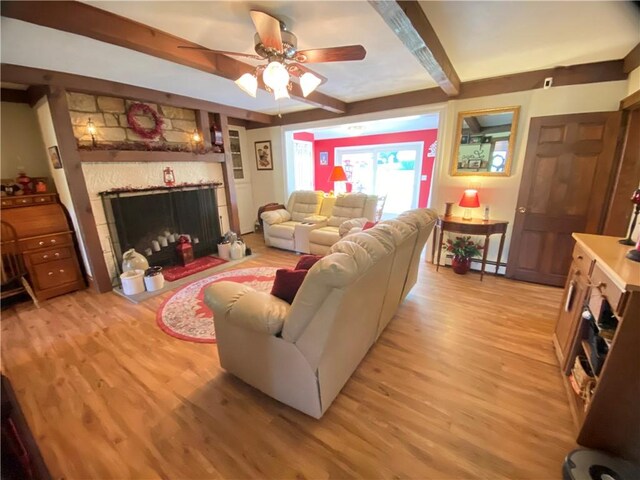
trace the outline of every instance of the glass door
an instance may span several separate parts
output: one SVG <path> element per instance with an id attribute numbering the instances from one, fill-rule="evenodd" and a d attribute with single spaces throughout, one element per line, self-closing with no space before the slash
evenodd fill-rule
<path id="1" fill-rule="evenodd" d="M 417 207 L 419 194 L 419 182 L 422 163 L 423 142 L 340 148 L 335 149 L 336 165 L 342 165 L 352 186 L 352 191 L 378 195 L 387 195 L 384 211 L 384 218 L 394 216 L 406 210 Z"/>

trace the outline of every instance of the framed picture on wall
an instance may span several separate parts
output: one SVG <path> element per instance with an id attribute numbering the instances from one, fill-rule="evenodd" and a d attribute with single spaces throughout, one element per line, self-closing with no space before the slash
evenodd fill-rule
<path id="1" fill-rule="evenodd" d="M 56 146 L 52 146 L 48 148 L 49 157 L 54 169 L 59 169 L 63 168 L 62 165 L 59 153 L 58 147 Z"/>
<path id="2" fill-rule="evenodd" d="M 270 141 L 259 141 L 255 143 L 256 160 L 257 170 L 273 170 L 273 161 L 271 143 Z"/>
<path id="3" fill-rule="evenodd" d="M 320 152 L 319 157 L 319 164 L 322 166 L 327 166 L 328 164 L 328 152 Z"/>

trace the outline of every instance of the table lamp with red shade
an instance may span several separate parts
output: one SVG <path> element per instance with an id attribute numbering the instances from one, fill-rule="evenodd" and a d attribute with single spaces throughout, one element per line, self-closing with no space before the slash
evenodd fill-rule
<path id="1" fill-rule="evenodd" d="M 329 182 L 333 182 L 335 183 L 340 182 L 339 185 L 345 185 L 344 186 L 346 191 L 346 186 L 344 182 L 348 180 L 345 172 L 342 166 L 334 166 L 328 180 Z M 334 185 L 334 190 L 338 190 L 337 185 Z M 344 193 L 341 188 L 339 193 Z"/>
<path id="2" fill-rule="evenodd" d="M 466 189 L 459 203 L 459 206 L 465 208 L 463 220 L 472 220 L 471 212 L 471 208 L 476 208 L 480 207 L 478 191 L 474 189 Z"/>

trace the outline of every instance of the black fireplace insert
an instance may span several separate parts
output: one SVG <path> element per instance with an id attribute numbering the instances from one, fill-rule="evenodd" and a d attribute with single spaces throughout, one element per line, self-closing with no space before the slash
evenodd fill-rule
<path id="1" fill-rule="evenodd" d="M 152 266 L 169 266 L 179 263 L 176 248 L 180 236 L 186 236 L 192 243 L 195 258 L 217 253 L 217 242 L 221 234 L 216 192 L 219 183 L 209 183 L 171 187 L 157 187 L 141 189 L 129 189 L 100 192 L 102 198 L 117 264 L 121 265 L 123 253 L 132 248 L 146 257 Z"/>

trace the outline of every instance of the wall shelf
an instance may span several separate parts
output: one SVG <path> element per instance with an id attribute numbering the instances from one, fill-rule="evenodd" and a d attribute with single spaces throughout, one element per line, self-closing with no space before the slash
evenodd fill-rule
<path id="1" fill-rule="evenodd" d="M 188 152 L 154 151 L 120 150 L 79 150 L 79 154 L 82 162 L 91 163 L 132 162 L 199 162 L 224 163 L 226 154 L 213 152 L 209 153 L 199 154 Z"/>

